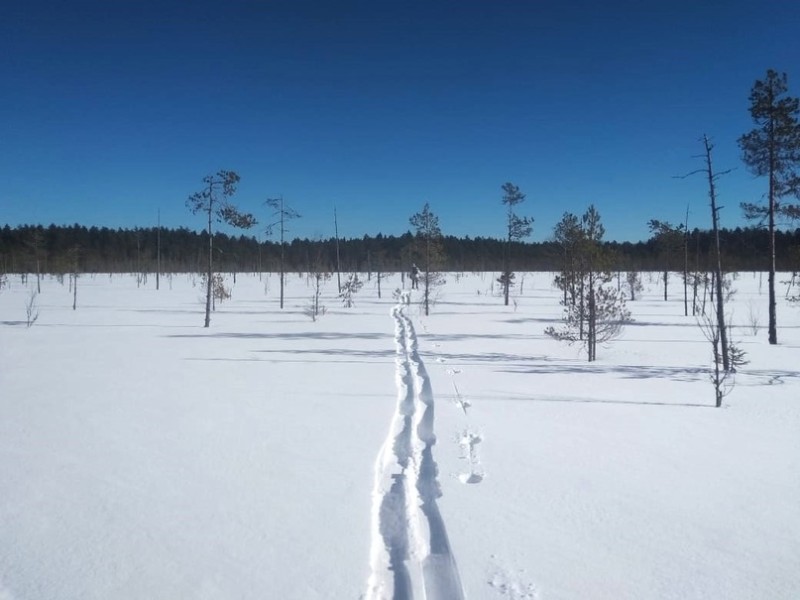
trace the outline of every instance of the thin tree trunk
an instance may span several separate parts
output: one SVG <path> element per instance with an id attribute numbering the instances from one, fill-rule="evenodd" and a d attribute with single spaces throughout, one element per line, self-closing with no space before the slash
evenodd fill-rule
<path id="1" fill-rule="evenodd" d="M 724 299 L 722 291 L 722 273 L 721 256 L 718 221 L 718 209 L 716 203 L 716 196 L 711 156 L 711 145 L 708 138 L 704 135 L 704 143 L 706 151 L 707 170 L 712 217 L 712 223 L 715 245 L 715 277 L 717 324 L 719 332 L 723 368 L 725 372 L 730 371 L 730 363 L 728 350 L 727 331 L 725 324 L 724 305 Z"/>
<path id="2" fill-rule="evenodd" d="M 335 228 L 336 250 L 336 259 L 337 281 L 337 288 L 340 294 L 342 290 L 341 281 L 340 254 L 339 242 L 338 229 L 338 222 L 336 210 L 334 206 L 334 220 Z"/>
<path id="3" fill-rule="evenodd" d="M 504 305 L 509 306 L 510 271 L 511 228 L 511 208 L 509 205 L 509 213 L 508 217 L 509 221 L 509 226 L 508 237 L 505 245 L 504 268 L 503 282 L 504 288 Z"/>
<path id="4" fill-rule="evenodd" d="M 777 328 L 775 284 L 776 272 L 775 222 L 775 211 L 774 166 L 774 161 L 772 145 L 770 145 L 770 172 L 769 195 L 769 229 L 770 251 L 770 260 L 768 282 L 769 308 L 768 315 L 769 322 L 768 327 L 769 342 L 772 346 L 777 344 Z"/>
<path id="5" fill-rule="evenodd" d="M 212 224 L 212 202 L 211 198 L 212 188 L 209 184 L 208 228 L 209 246 L 208 252 L 207 271 L 206 307 L 205 310 L 205 318 L 204 327 L 207 328 L 210 326 L 210 315 L 211 309 L 212 287 L 213 261 L 213 247 Z"/>
<path id="6" fill-rule="evenodd" d="M 161 261 L 161 239 L 160 232 L 161 234 L 160 219 L 160 208 L 158 212 L 157 235 L 157 258 L 156 281 L 156 290 L 160 290 L 160 283 Z"/>
<path id="7" fill-rule="evenodd" d="M 687 204 L 686 216 L 684 223 L 684 268 L 683 273 L 684 295 L 684 302 L 685 316 L 688 316 L 688 255 L 689 233 L 688 225 L 689 205 Z"/>
<path id="8" fill-rule="evenodd" d="M 283 198 L 281 195 L 280 200 L 280 230 L 281 234 L 280 241 L 281 248 L 280 249 L 280 308 L 284 309 L 284 270 L 285 272 L 284 263 L 285 256 L 284 239 L 285 232 L 284 223 L 284 215 Z"/>

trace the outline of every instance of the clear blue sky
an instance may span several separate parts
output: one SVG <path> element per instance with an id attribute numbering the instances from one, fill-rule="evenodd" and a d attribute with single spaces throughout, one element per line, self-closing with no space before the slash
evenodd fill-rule
<path id="1" fill-rule="evenodd" d="M 512 180 L 528 195 L 522 211 L 535 218 L 533 241 L 547 239 L 564 210 L 580 213 L 592 202 L 601 210 L 609 240 L 646 240 L 649 218 L 681 222 L 688 201 L 691 205 L 690 226 L 708 227 L 707 189 L 701 176 L 683 182 L 670 177 L 698 168 L 699 137 L 706 132 L 715 140 L 715 167 L 738 169 L 719 183 L 723 226 L 742 225 L 738 202 L 760 200 L 767 183 L 753 178 L 741 163 L 735 139 L 752 127 L 748 111 L 749 88 L 771 68 L 788 73 L 791 94 L 800 96 L 800 1 L 564 1 L 263 1 L 200 2 L 8 0 L 0 13 L 0 171 L 0 224 L 77 224 L 117 227 L 153 226 L 160 209 L 163 226 L 202 228 L 202 220 L 185 209 L 185 197 L 200 188 L 202 177 L 223 168 L 237 171 L 242 178 L 235 202 L 268 222 L 264 199 L 281 194 L 304 217 L 292 223 L 291 237 L 332 237 L 335 204 L 343 237 L 405 232 L 409 216 L 429 201 L 446 234 L 501 237 L 505 228 L 500 185 Z"/>

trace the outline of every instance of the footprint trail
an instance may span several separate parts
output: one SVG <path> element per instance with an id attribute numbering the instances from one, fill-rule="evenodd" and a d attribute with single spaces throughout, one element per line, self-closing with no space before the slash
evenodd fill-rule
<path id="1" fill-rule="evenodd" d="M 444 522 L 436 501 L 441 495 L 438 477 L 438 467 L 433 457 L 433 447 L 437 441 L 434 431 L 434 398 L 428 374 L 419 356 L 416 334 L 411 320 L 404 314 L 402 304 L 391 309 L 395 330 L 397 403 L 388 434 L 376 460 L 372 510 L 371 571 L 365 596 L 367 600 L 391 599 L 462 600 L 464 596 L 456 563 L 451 550 Z"/>

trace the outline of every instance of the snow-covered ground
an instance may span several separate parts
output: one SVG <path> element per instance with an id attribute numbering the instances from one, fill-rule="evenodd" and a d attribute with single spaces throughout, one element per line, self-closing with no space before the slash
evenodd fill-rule
<path id="1" fill-rule="evenodd" d="M 302 313 L 312 293 L 305 278 L 289 275 L 286 308 L 277 308 L 277 276 L 238 276 L 230 299 L 219 306 L 204 330 L 201 291 L 189 274 L 163 279 L 157 292 L 153 276 L 139 288 L 134 276 L 81 276 L 76 311 L 66 282 L 44 279 L 37 322 L 27 329 L 25 308 L 34 279 L 23 285 L 15 275 L 0 295 L 0 599 L 148 599 L 205 598 L 347 599 L 385 597 L 443 599 L 800 599 L 800 307 L 790 307 L 779 290 L 779 346 L 766 344 L 766 277 L 747 273 L 734 281 L 734 337 L 749 355 L 721 409 L 715 409 L 709 373 L 711 349 L 692 317 L 685 317 L 677 276 L 666 303 L 655 275 L 647 278 L 643 299 L 628 304 L 636 320 L 617 341 L 598 349 L 598 361 L 589 365 L 580 349 L 553 341 L 542 332 L 562 314 L 549 274 L 525 274 L 509 308 L 492 291 L 493 274 L 451 274 L 429 318 L 414 304 L 398 311 L 390 292 L 401 285 L 399 275 L 383 281 L 384 299 L 377 299 L 374 277 L 357 296 L 355 308 L 342 308 L 328 280 L 323 298 L 328 313 L 315 322 Z"/>

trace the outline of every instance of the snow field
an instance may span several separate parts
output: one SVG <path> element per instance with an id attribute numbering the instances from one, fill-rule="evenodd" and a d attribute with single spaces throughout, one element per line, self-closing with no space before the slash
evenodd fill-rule
<path id="1" fill-rule="evenodd" d="M 221 304 L 204 330 L 200 291 L 186 274 L 137 287 L 134 276 L 81 276 L 75 312 L 67 286 L 47 277 L 38 300 L 40 318 L 29 330 L 23 321 L 30 287 L 14 276 L 0 303 L 0 598 L 345 598 L 374 597 L 591 599 L 658 598 L 794 599 L 800 595 L 800 360 L 800 308 L 789 307 L 779 292 L 779 347 L 766 344 L 766 278 L 743 272 L 734 283 L 734 335 L 750 358 L 722 409 L 713 409 L 709 347 L 692 317 L 685 317 L 677 276 L 666 303 L 654 274 L 640 300 L 628 304 L 636 320 L 589 365 L 578 349 L 547 339 L 542 330 L 561 316 L 550 274 L 527 274 L 510 307 L 492 293 L 492 274 L 450 275 L 430 318 L 422 317 L 414 304 L 393 315 L 391 291 L 400 285 L 399 276 L 383 282 L 384 299 L 378 300 L 372 279 L 357 296 L 354 309 L 339 308 L 333 279 L 326 287 L 327 314 L 314 323 L 301 312 L 312 293 L 304 278 L 289 274 L 286 310 L 277 308 L 277 276 L 238 276 L 231 299 Z M 749 330 L 752 310 L 762 326 L 756 337 Z M 397 588 L 394 578 L 406 568 L 408 586 Z M 408 447 L 395 443 L 406 430 Z"/>

